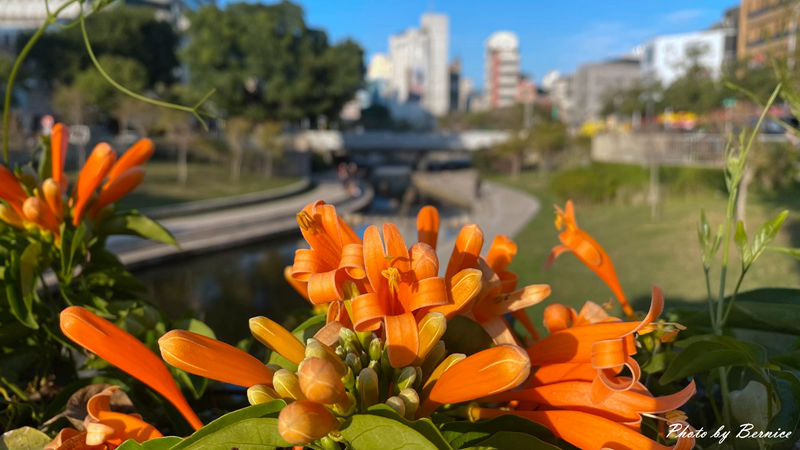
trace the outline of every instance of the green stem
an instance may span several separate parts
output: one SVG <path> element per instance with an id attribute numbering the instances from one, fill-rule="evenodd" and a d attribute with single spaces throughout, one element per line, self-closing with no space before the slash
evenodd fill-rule
<path id="1" fill-rule="evenodd" d="M 22 64 L 33 47 L 43 35 L 47 28 L 56 20 L 58 15 L 66 8 L 79 0 L 69 0 L 61 5 L 58 9 L 48 15 L 42 24 L 27 42 L 16 59 L 9 74 L 4 98 L 3 111 L 3 128 L 2 135 L 3 157 L 6 164 L 9 164 L 10 154 L 9 144 L 10 118 L 10 110 L 12 94 L 12 90 L 18 73 L 21 68 Z"/>
<path id="2" fill-rule="evenodd" d="M 712 329 L 716 329 L 716 320 L 714 312 L 713 299 L 710 277 L 710 269 L 704 266 L 704 270 L 705 282 L 707 293 L 707 303 L 709 311 L 709 316 Z"/>
<path id="3" fill-rule="evenodd" d="M 722 318 L 721 328 L 724 327 L 727 321 L 733 305 L 736 299 L 738 293 L 740 289 L 741 285 L 749 267 L 743 267 L 731 297 L 726 306 L 726 308 Z"/>
<path id="4" fill-rule="evenodd" d="M 111 77 L 105 70 L 99 62 L 92 48 L 86 28 L 83 13 L 79 17 L 79 21 L 85 47 L 92 63 L 103 78 L 116 89 L 131 97 L 146 103 L 165 108 L 191 113 L 207 131 L 208 127 L 201 115 L 198 108 L 216 91 L 213 89 L 202 98 L 196 105 L 192 107 L 168 102 L 150 98 L 135 92 L 122 85 Z"/>

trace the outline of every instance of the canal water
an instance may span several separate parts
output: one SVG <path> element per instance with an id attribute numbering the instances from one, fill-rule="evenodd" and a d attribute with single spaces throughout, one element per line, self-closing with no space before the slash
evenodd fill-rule
<path id="1" fill-rule="evenodd" d="M 192 257 L 136 271 L 136 275 L 146 286 L 150 300 L 157 305 L 172 319 L 195 318 L 204 321 L 214 330 L 218 338 L 230 343 L 235 343 L 249 335 L 248 318 L 260 315 L 267 316 L 291 328 L 308 318 L 309 304 L 286 283 L 283 276 L 284 267 L 292 263 L 295 249 L 308 247 L 298 232 L 246 246 Z M 421 205 L 401 208 L 397 202 L 389 198 L 376 197 L 370 206 L 361 212 L 344 218 L 361 237 L 368 225 L 390 221 L 397 223 L 409 244 L 416 240 L 416 214 Z M 469 220 L 465 211 L 439 205 L 442 222 L 440 233 L 440 260 L 452 250 L 452 242 L 461 226 Z"/>

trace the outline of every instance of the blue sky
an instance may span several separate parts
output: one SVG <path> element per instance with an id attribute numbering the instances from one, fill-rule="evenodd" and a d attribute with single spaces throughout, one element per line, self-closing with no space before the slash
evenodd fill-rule
<path id="1" fill-rule="evenodd" d="M 515 32 L 520 38 L 522 70 L 538 80 L 551 69 L 569 73 L 582 63 L 614 56 L 626 52 L 654 35 L 701 30 L 718 21 L 725 9 L 736 4 L 736 0 L 706 0 L 702 1 L 676 0 L 607 0 L 559 2 L 538 0 L 493 0 L 489 1 L 429 0 L 298 0 L 304 8 L 309 25 L 326 29 L 333 41 L 350 37 L 359 42 L 369 54 L 387 51 L 388 36 L 419 24 L 420 14 L 430 11 L 445 13 L 450 17 L 451 57 L 460 57 L 465 74 L 478 84 L 482 84 L 484 40 L 494 31 L 507 30 Z"/>

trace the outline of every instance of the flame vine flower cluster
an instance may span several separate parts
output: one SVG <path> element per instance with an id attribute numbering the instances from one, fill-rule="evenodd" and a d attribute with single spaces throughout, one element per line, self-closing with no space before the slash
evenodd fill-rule
<path id="1" fill-rule="evenodd" d="M 659 289 L 654 287 L 649 311 L 639 319 L 628 305 L 606 252 L 577 225 L 571 201 L 557 212 L 556 227 L 564 229 L 550 259 L 569 250 L 607 282 L 629 316 L 625 321 L 609 315 L 603 307 L 588 301 L 579 312 L 560 304 L 549 304 L 544 311 L 545 336 L 540 336 L 524 311 L 549 297 L 549 285 L 517 286 L 517 276 L 508 269 L 518 249 L 510 238 L 498 235 L 483 257 L 484 234 L 476 224 L 461 228 L 442 277 L 436 252 L 440 216 L 434 207 L 423 207 L 417 218 L 418 242 L 408 247 L 395 225 L 369 226 L 361 240 L 330 205 L 320 201 L 307 206 L 298 215 L 299 227 L 310 248 L 297 250 L 293 265 L 286 269 L 287 280 L 313 304 L 327 306 L 325 323 L 306 341 L 265 316 L 249 319 L 252 335 L 279 356 L 280 365 L 266 364 L 241 349 L 191 331 L 173 330 L 162 336 L 158 343 L 164 362 L 193 374 L 245 388 L 250 404 L 283 403 L 276 429 L 284 443 L 328 449 L 349 445 L 345 435 L 350 419 L 378 408 L 391 408 L 400 420 L 437 419 L 443 415 L 475 422 L 509 414 L 546 426 L 554 436 L 580 448 L 664 448 L 689 449 L 695 444 L 692 438 L 679 437 L 670 448 L 643 435 L 641 428 L 643 416 L 670 426 L 678 422 L 689 430 L 685 415 L 678 410 L 695 392 L 694 381 L 674 394 L 654 397 L 639 380 L 641 371 L 635 359 L 638 335 L 652 333 L 667 342 L 680 327 L 657 321 L 665 303 Z M 146 383 L 173 403 L 196 429 L 202 425 L 188 406 L 161 361 L 133 337 L 83 308 L 71 307 L 61 314 L 62 329 L 69 338 Z M 449 351 L 442 336 L 457 315 L 481 327 L 492 342 L 468 354 Z M 119 420 L 117 428 L 105 429 L 106 442 L 158 433 L 132 420 Z M 86 444 L 102 441 L 96 427 L 86 435 L 68 432 L 72 439 L 80 435 Z M 526 335 L 517 331 L 507 320 L 518 320 Z M 661 433 L 662 443 L 672 438 Z"/>

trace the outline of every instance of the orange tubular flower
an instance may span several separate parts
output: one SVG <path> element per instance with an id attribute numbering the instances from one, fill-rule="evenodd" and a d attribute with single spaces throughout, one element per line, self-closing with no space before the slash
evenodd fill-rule
<path id="1" fill-rule="evenodd" d="M 52 127 L 50 137 L 52 178 L 59 187 L 62 193 L 67 191 L 67 182 L 64 176 L 64 169 L 66 160 L 69 134 L 67 127 L 60 123 L 57 123 Z"/>
<path id="2" fill-rule="evenodd" d="M 632 428 L 609 419 L 580 411 L 549 410 L 541 411 L 531 411 L 507 410 L 472 407 L 469 412 L 471 420 L 489 419 L 507 414 L 519 416 L 540 424 L 548 428 L 558 437 L 581 449 L 590 450 L 611 449 L 688 450 L 694 447 L 694 438 L 679 437 L 676 444 L 672 447 L 662 445 L 648 438 Z"/>
<path id="3" fill-rule="evenodd" d="M 30 222 L 34 223 L 42 228 L 54 233 L 58 233 L 59 229 L 59 223 L 45 202 L 36 197 L 28 197 L 23 204 L 23 210 L 24 218 Z"/>
<path id="4" fill-rule="evenodd" d="M 62 189 L 59 185 L 53 178 L 48 178 L 42 185 L 42 194 L 47 204 L 59 223 L 63 220 L 63 203 L 62 196 L 63 194 Z"/>
<path id="5" fill-rule="evenodd" d="M 124 172 L 104 185 L 100 192 L 99 196 L 92 206 L 89 216 L 94 217 L 108 205 L 115 202 L 135 189 L 141 183 L 144 178 L 145 172 L 143 168 L 139 167 L 133 167 Z"/>
<path id="6" fill-rule="evenodd" d="M 150 159 L 154 152 L 154 146 L 152 140 L 144 138 L 139 140 L 130 147 L 117 161 L 108 173 L 108 180 L 104 188 L 113 182 L 118 177 L 127 171 L 131 169 L 142 165 Z"/>
<path id="7" fill-rule="evenodd" d="M 499 345 L 474 354 L 458 362 L 443 373 L 434 385 L 427 399 L 420 410 L 419 416 L 427 416 L 440 405 L 450 403 L 458 403 L 473 400 L 512 389 L 520 385 L 529 375 L 531 366 L 530 361 L 524 350 L 514 345 Z"/>
<path id="8" fill-rule="evenodd" d="M 366 290 L 362 243 L 350 227 L 337 215 L 334 206 L 326 204 L 321 200 L 306 206 L 296 217 L 303 236 L 311 248 L 297 250 L 291 272 L 292 277 L 298 282 L 305 284 L 309 300 L 315 305 L 331 303 L 328 315 L 328 321 L 337 320 L 349 325 L 350 320 L 342 301 L 351 299 L 345 297 L 342 287 L 347 280 L 353 281 L 361 292 Z"/>
<path id="9" fill-rule="evenodd" d="M 394 224 L 384 224 L 383 231 L 386 249 L 376 226 L 368 227 L 364 235 L 364 258 L 367 278 L 374 291 L 356 297 L 352 305 L 353 322 L 357 331 L 377 330 L 382 322 L 386 335 L 387 353 L 392 366 L 398 368 L 412 364 L 418 355 L 419 349 L 418 325 L 414 313 L 448 303 L 444 280 L 436 275 L 438 271 L 438 263 L 434 251 L 428 244 L 418 243 L 413 247 L 410 255 L 402 236 Z"/>
<path id="10" fill-rule="evenodd" d="M 518 344 L 503 316 L 507 313 L 515 313 L 534 339 L 538 338 L 538 334 L 523 309 L 542 301 L 550 295 L 550 287 L 546 285 L 531 285 L 516 291 L 517 276 L 506 270 L 516 252 L 516 244 L 505 236 L 497 236 L 489 251 L 488 260 L 481 259 L 480 254 L 484 242 L 483 231 L 475 224 L 463 226 L 460 231 L 447 267 L 445 279 L 451 296 L 448 304 L 430 309 L 444 314 L 449 318 L 457 314 L 462 314 L 473 317 L 498 344 Z M 455 281 L 468 272 L 464 271 L 478 271 L 482 277 L 481 290 L 475 295 L 460 298 L 455 295 Z"/>
<path id="11" fill-rule="evenodd" d="M 163 359 L 171 365 L 196 375 L 215 380 L 248 388 L 255 385 L 262 384 L 272 386 L 273 371 L 253 356 L 237 348 L 222 342 L 193 332 L 182 330 L 172 330 L 161 337 L 158 342 Z"/>
<path id="12" fill-rule="evenodd" d="M 587 233 L 578 226 L 575 216 L 573 203 L 570 199 L 563 210 L 556 206 L 556 216 L 555 225 L 557 230 L 565 229 L 559 233 L 559 240 L 563 243 L 553 248 L 546 263 L 548 267 L 564 252 L 570 251 L 585 265 L 591 269 L 612 291 L 621 305 L 627 317 L 632 318 L 634 313 L 625 296 L 615 272 L 613 264 L 605 250 Z"/>
<path id="13" fill-rule="evenodd" d="M 595 370 L 592 393 L 595 403 L 600 401 L 614 391 L 624 391 L 634 387 L 640 376 L 639 364 L 631 357 L 636 351 L 634 334 L 654 321 L 662 313 L 664 301 L 660 289 L 653 287 L 651 304 L 649 312 L 641 322 L 603 322 L 561 329 L 529 347 L 528 352 L 534 366 L 546 366 L 551 364 L 568 365 L 580 364 L 588 366 Z M 588 367 L 562 366 L 555 371 L 567 370 L 585 375 L 590 372 Z M 631 378 L 617 378 L 617 374 L 626 366 L 631 372 Z"/>
<path id="14" fill-rule="evenodd" d="M 95 148 L 81 171 L 76 185 L 73 194 L 75 200 L 72 221 L 74 226 L 78 226 L 82 219 L 85 211 L 95 191 L 100 185 L 108 173 L 116 158 L 115 154 L 111 147 L 106 143 L 100 143 Z"/>
<path id="15" fill-rule="evenodd" d="M 0 164 L 0 199 L 4 200 L 16 211 L 19 216 L 23 216 L 22 206 L 27 196 L 22 186 L 14 174 L 5 167 Z"/>
<path id="16" fill-rule="evenodd" d="M 163 362 L 150 350 L 133 336 L 104 319 L 81 307 L 71 306 L 62 311 L 60 317 L 61 331 L 71 340 L 141 381 L 162 395 L 175 406 L 195 429 L 202 427 L 202 423 L 191 408 Z"/>

